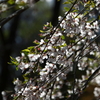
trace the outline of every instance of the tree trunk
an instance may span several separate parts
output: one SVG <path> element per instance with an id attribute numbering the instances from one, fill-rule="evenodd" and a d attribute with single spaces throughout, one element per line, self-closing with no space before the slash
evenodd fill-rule
<path id="1" fill-rule="evenodd" d="M 59 0 L 55 0 L 54 5 L 54 7 L 52 11 L 53 11 L 52 16 L 51 22 L 53 26 L 56 26 L 58 21 L 58 18 L 60 10 L 62 0 L 58 1 Z"/>

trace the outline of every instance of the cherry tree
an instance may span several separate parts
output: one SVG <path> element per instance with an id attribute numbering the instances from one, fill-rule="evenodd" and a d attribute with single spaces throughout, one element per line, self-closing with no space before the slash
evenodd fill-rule
<path id="1" fill-rule="evenodd" d="M 58 17 L 58 24 L 55 26 L 52 25 L 52 23 L 48 22 L 43 26 L 43 30 L 40 30 L 40 35 L 41 39 L 38 41 L 39 40 L 34 40 L 35 46 L 32 46 L 25 49 L 21 51 L 21 56 L 14 58 L 11 57 L 11 64 L 17 65 L 16 66 L 16 68 L 21 70 L 23 74 L 24 81 L 19 80 L 19 78 L 15 79 L 13 82 L 15 86 L 14 90 L 16 91 L 12 94 L 11 93 L 11 98 L 15 100 L 78 100 L 84 91 L 90 84 L 94 84 L 96 86 L 94 89 L 94 95 L 97 100 L 100 98 L 100 78 L 99 74 L 100 64 L 99 65 L 100 57 L 100 49 L 99 40 L 100 34 L 99 36 L 100 30 L 100 0 L 66 0 L 63 5 L 66 5 L 64 15 Z M 28 2 L 27 0 L 16 0 L 16 3 L 20 5 L 21 9 L 24 9 L 24 6 L 28 5 L 33 1 Z M 4 97 L 4 90 L 2 93 Z M 21 3 L 25 3 L 22 6 Z"/>

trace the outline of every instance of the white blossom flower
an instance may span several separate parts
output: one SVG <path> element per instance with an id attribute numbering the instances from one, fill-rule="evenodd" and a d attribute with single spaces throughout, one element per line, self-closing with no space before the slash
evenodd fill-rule
<path id="1" fill-rule="evenodd" d="M 2 11 L 6 11 L 8 7 L 7 4 L 0 4 L 0 7 Z"/>
<path id="2" fill-rule="evenodd" d="M 94 90 L 94 95 L 95 97 L 99 97 L 100 95 L 100 88 L 99 87 L 95 87 Z"/>
<path id="3" fill-rule="evenodd" d="M 61 21 L 63 17 L 61 15 L 60 17 L 59 15 L 58 20 Z"/>
<path id="4" fill-rule="evenodd" d="M 40 54 L 28 54 L 29 60 L 32 61 L 36 61 L 40 56 Z"/>
<path id="5" fill-rule="evenodd" d="M 14 82 L 15 85 L 21 85 L 22 83 L 19 79 L 18 77 Z"/>
<path id="6" fill-rule="evenodd" d="M 27 0 L 16 0 L 15 3 L 21 3 L 22 2 L 27 3 L 29 1 Z"/>
<path id="7" fill-rule="evenodd" d="M 16 59 L 19 63 L 21 59 L 20 57 L 16 57 Z"/>
<path id="8" fill-rule="evenodd" d="M 40 98 L 44 97 L 46 94 L 44 91 L 40 94 Z"/>
<path id="9" fill-rule="evenodd" d="M 44 43 L 45 43 L 43 39 L 40 40 L 40 45 Z"/>

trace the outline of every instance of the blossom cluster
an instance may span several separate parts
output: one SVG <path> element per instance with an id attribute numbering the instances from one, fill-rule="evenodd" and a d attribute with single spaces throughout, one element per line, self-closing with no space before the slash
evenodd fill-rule
<path id="1" fill-rule="evenodd" d="M 93 18 L 90 15 L 89 18 L 83 14 L 79 14 L 74 12 L 66 12 L 64 16 L 65 17 L 59 16 L 58 20 L 58 24 L 55 28 L 49 22 L 45 25 L 44 26 L 42 31 L 41 29 L 41 33 L 40 36 L 43 37 L 40 41 L 35 40 L 34 43 L 38 45 L 30 47 L 22 51 L 22 55 L 20 57 L 16 57 L 16 64 L 19 69 L 21 69 L 24 74 L 24 82 L 23 82 L 17 78 L 14 82 L 15 86 L 15 92 L 12 96 L 16 98 L 20 98 L 17 100 L 49 100 L 64 99 L 69 98 L 74 94 L 76 95 L 81 93 L 82 92 L 83 92 L 82 88 L 83 86 L 82 82 L 86 80 L 93 72 L 99 65 L 100 56 L 100 51 L 98 43 L 94 40 L 98 40 L 98 35 L 96 34 L 99 30 L 100 29 L 99 22 L 96 20 L 90 21 L 88 20 Z M 94 93 L 96 97 L 98 96 L 96 92 L 95 91 L 100 91 L 99 89 L 95 88 L 95 89 Z M 98 81 L 99 80 L 95 81 L 96 79 L 91 82 L 99 84 Z M 80 76 L 78 75 L 81 74 Z"/>

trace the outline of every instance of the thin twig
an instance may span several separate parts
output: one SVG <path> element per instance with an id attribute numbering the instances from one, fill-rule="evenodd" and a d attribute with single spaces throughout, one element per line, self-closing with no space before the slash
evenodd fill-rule
<path id="1" fill-rule="evenodd" d="M 8 16 L 8 17 L 3 19 L 0 23 L 0 27 L 1 27 L 5 24 L 10 20 L 16 16 L 20 14 L 27 9 L 29 8 L 27 7 L 23 7 L 25 8 L 22 8 L 18 10 L 12 14 Z"/>
<path id="2" fill-rule="evenodd" d="M 86 88 L 89 83 L 97 73 L 100 69 L 100 65 L 93 73 L 90 77 L 89 75 L 89 77 L 86 81 L 82 89 L 83 90 Z"/>

